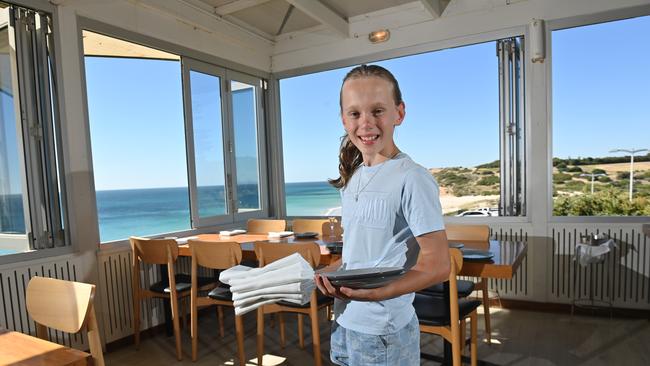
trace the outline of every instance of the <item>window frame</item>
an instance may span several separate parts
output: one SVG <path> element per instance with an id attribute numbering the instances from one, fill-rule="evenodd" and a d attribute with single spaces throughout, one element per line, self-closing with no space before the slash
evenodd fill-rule
<path id="1" fill-rule="evenodd" d="M 553 212 L 554 205 L 553 198 L 553 104 L 553 87 L 552 83 L 553 75 L 553 52 L 552 35 L 553 31 L 588 26 L 646 16 L 650 16 L 650 5 L 641 5 L 628 8 L 614 10 L 598 13 L 551 20 L 546 23 L 545 31 L 546 57 L 545 77 L 546 85 L 547 138 L 548 150 L 546 172 L 547 186 L 546 201 L 548 206 L 547 219 L 549 223 L 647 223 L 650 216 L 555 216 Z"/>
<path id="2" fill-rule="evenodd" d="M 524 55 L 529 54 L 529 42 L 525 41 L 530 38 L 528 27 L 523 25 L 498 30 L 440 41 L 429 42 L 414 46 L 380 52 L 360 57 L 355 57 L 317 65 L 292 69 L 273 74 L 279 83 L 274 92 L 274 99 L 280 100 L 279 81 L 285 78 L 320 72 L 367 63 L 371 63 L 395 58 L 411 56 L 423 53 L 433 52 L 453 48 L 468 46 L 481 43 L 497 41 L 501 39 L 517 37 L 524 37 Z M 532 200 L 532 166 L 531 162 L 532 156 L 531 149 L 527 148 L 525 154 L 526 163 L 524 168 L 525 176 L 525 203 L 528 208 L 523 216 L 460 217 L 450 216 L 445 216 L 445 221 L 451 223 L 484 223 L 488 224 L 525 223 L 532 222 L 531 200 Z M 531 146 L 531 106 L 532 102 L 531 93 L 531 71 L 529 58 L 525 57 L 522 63 L 525 70 L 523 77 L 524 88 L 523 92 L 524 124 L 525 146 Z M 283 194 L 276 203 L 280 208 L 280 212 L 286 216 L 286 194 L 283 189 Z M 275 183 L 284 186 L 284 164 L 281 164 L 279 174 L 280 181 Z M 278 127 L 280 135 L 282 130 L 282 122 L 280 118 L 280 105 L 278 105 Z M 323 216 L 299 216 L 303 218 L 323 218 Z M 287 219 L 297 218 L 297 216 L 287 216 Z"/>
<path id="3" fill-rule="evenodd" d="M 199 62 L 221 68 L 231 72 L 235 72 L 258 78 L 267 82 L 273 77 L 270 73 L 224 59 L 219 57 L 143 34 L 122 28 L 93 19 L 77 15 L 77 36 L 79 43 L 79 57 L 83 99 L 81 103 L 84 113 L 84 124 L 89 125 L 87 92 L 86 87 L 82 31 L 86 30 L 111 37 L 153 48 L 178 55 L 182 59 L 192 59 Z M 265 180 L 263 191 L 266 196 L 261 196 L 260 201 L 264 208 L 262 211 L 257 211 L 256 217 L 270 217 L 271 213 L 277 214 L 277 207 L 274 200 L 270 199 L 268 185 L 273 180 L 267 159 L 268 150 L 274 148 L 269 143 L 265 127 L 268 123 L 270 114 L 266 108 L 258 111 L 258 124 L 265 133 L 258 138 L 260 166 L 264 167 L 260 174 L 260 181 Z M 98 248 L 102 251 L 118 250 L 129 245 L 128 239 L 103 242 L 99 242 L 99 223 L 97 215 L 96 194 L 94 187 L 94 178 L 90 137 L 88 131 L 87 144 L 89 163 L 90 179 L 92 186 L 89 199 L 93 210 L 93 222 L 97 236 Z M 225 228 L 245 224 L 246 215 L 235 216 L 234 221 L 228 219 L 218 223 L 211 223 L 207 226 L 198 226 L 185 230 L 147 236 L 149 237 L 160 237 L 172 235 L 183 236 L 210 232 L 214 232 L 216 226 Z M 267 104 L 270 97 L 270 91 L 266 90 L 260 98 L 260 103 Z M 192 208 L 191 204 L 190 213 L 190 220 L 192 220 Z M 188 188 L 191 188 L 188 175 Z M 183 123 L 185 127 L 185 117 Z"/>
<path id="4" fill-rule="evenodd" d="M 17 143 L 24 206 L 25 236 L 29 244 L 29 251 L 0 256 L 1 265 L 67 254 L 78 250 L 78 245 L 72 245 L 69 214 L 69 200 L 66 191 L 66 154 L 63 145 L 63 130 L 66 123 L 62 118 L 64 113 L 61 65 L 57 62 L 56 53 L 61 47 L 61 38 L 58 25 L 59 17 L 56 7 L 46 2 L 27 0 L 15 0 L 5 4 L 41 14 L 46 14 L 49 21 L 41 20 L 40 25 L 42 36 L 35 33 L 31 36 L 23 33 L 20 38 L 15 30 L 15 7 L 9 10 L 9 36 L 16 48 L 10 55 L 16 68 L 11 70 L 12 77 L 17 84 L 14 88 L 21 91 L 13 96 L 18 122 L 16 127 L 20 137 Z M 24 125 L 25 120 L 38 121 L 38 132 L 43 138 L 34 138 L 29 126 Z M 20 56 L 20 47 L 30 47 L 31 52 L 23 48 L 22 53 L 39 53 L 36 59 L 27 59 Z M 50 32 L 42 30 L 44 25 L 50 28 Z M 35 231 L 46 234 L 39 237 Z M 33 76 L 45 76 L 47 79 L 37 78 Z M 19 75 L 17 68 L 23 70 Z M 25 135 L 29 136 L 26 142 Z"/>

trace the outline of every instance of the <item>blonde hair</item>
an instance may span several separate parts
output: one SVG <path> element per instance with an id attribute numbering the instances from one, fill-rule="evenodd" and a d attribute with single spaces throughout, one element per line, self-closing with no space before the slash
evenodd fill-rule
<path id="1" fill-rule="evenodd" d="M 350 140 L 347 133 L 341 138 L 339 156 L 339 178 L 327 180 L 333 186 L 340 189 L 345 187 L 356 170 L 362 164 L 363 160 L 362 154 Z M 377 77 L 387 81 L 393 86 L 393 97 L 396 106 L 403 103 L 402 96 L 397 80 L 391 72 L 381 66 L 375 65 L 364 65 L 366 64 L 355 67 L 347 73 L 343 80 L 340 93 L 340 107 L 342 111 L 342 92 L 345 82 L 352 79 L 357 79 L 367 77 Z"/>

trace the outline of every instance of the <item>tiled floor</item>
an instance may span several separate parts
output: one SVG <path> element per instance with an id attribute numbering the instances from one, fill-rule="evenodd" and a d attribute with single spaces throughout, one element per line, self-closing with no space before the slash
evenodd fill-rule
<path id="1" fill-rule="evenodd" d="M 567 314 L 535 312 L 518 310 L 503 310 L 491 308 L 494 344 L 490 345 L 480 343 L 478 351 L 479 358 L 490 363 L 500 365 L 650 365 L 650 321 L 646 319 L 612 319 L 605 317 L 573 316 Z M 184 329 L 183 338 L 184 358 L 182 362 L 176 361 L 173 338 L 160 335 L 144 340 L 138 352 L 133 345 L 105 354 L 107 365 L 130 365 L 137 366 L 169 364 L 204 365 L 231 365 L 235 362 L 236 346 L 232 313 L 226 310 L 226 334 L 223 339 L 219 337 L 216 316 L 204 313 L 200 318 L 199 359 L 193 364 L 190 358 L 191 349 L 188 329 Z M 312 365 L 313 360 L 309 320 L 305 320 L 305 350 L 298 348 L 296 315 L 287 314 L 287 344 L 284 349 L 279 346 L 279 327 L 271 328 L 267 319 L 264 365 Z M 245 350 L 249 365 L 256 365 L 255 313 L 245 315 Z M 422 334 L 421 341 L 422 352 L 442 353 L 442 342 L 439 337 Z M 324 319 L 321 324 L 322 354 L 324 366 L 329 364 L 329 327 Z M 483 333 L 482 315 L 479 315 L 479 339 Z M 423 361 L 422 365 L 437 365 L 432 361 Z"/>

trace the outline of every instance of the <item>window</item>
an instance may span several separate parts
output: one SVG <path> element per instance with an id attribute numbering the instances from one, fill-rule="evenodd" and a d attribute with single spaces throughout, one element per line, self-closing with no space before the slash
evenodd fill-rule
<path id="1" fill-rule="evenodd" d="M 220 67 L 89 31 L 83 31 L 88 102 L 98 216 L 101 242 L 120 240 L 133 236 L 147 236 L 184 231 L 195 228 L 264 216 L 267 212 L 263 151 L 263 120 L 261 79 L 237 73 Z"/>
<path id="2" fill-rule="evenodd" d="M 53 61 L 51 19 L 48 14 L 0 3 L 0 255 L 65 246 L 67 242 L 64 233 L 65 210 L 62 201 L 64 185 L 60 179 L 62 171 L 57 149 L 59 137 L 56 128 L 57 116 L 55 88 L 56 82 L 50 68 Z"/>
<path id="3" fill-rule="evenodd" d="M 389 69 L 399 81 L 406 105 L 406 118 L 404 123 L 395 130 L 396 144 L 415 161 L 429 169 L 440 185 L 440 195 L 445 215 L 472 216 L 525 216 L 525 151 L 522 37 L 507 39 L 393 59 L 376 63 Z M 286 208 L 288 216 L 309 216 L 340 215 L 340 193 L 327 184 L 327 178 L 337 178 L 339 141 L 344 132 L 339 114 L 339 91 L 341 82 L 349 68 L 345 68 L 284 79 L 280 81 L 280 89 L 284 161 Z"/>
<path id="4" fill-rule="evenodd" d="M 650 16 L 566 29 L 552 31 L 553 145 L 553 210 L 555 216 L 650 216 L 650 131 L 649 127 L 650 115 L 650 65 L 647 57 L 650 53 L 647 37 L 650 32 Z M 611 47 L 625 52 L 612 52 Z"/>

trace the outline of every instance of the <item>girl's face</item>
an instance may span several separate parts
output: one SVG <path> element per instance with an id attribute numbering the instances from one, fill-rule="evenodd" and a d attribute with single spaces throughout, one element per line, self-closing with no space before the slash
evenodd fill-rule
<path id="1" fill-rule="evenodd" d="M 343 84 L 341 95 L 343 125 L 351 141 L 362 153 L 364 162 L 368 165 L 379 163 L 392 155 L 396 149 L 393 139 L 394 128 L 402 123 L 405 115 L 405 107 L 403 103 L 395 105 L 392 83 L 380 77 L 362 77 L 348 80 Z"/>

